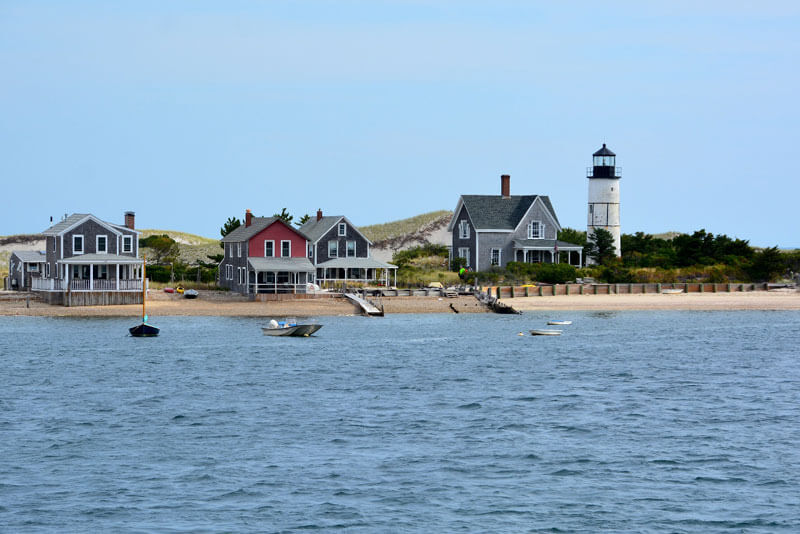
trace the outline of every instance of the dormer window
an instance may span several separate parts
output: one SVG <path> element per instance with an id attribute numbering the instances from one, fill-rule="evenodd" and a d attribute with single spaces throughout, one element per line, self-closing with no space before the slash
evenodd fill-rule
<path id="1" fill-rule="evenodd" d="M 467 220 L 461 220 L 459 224 L 459 239 L 469 239 L 470 235 L 470 228 L 469 224 Z"/>
<path id="2" fill-rule="evenodd" d="M 338 236 L 346 236 L 346 233 L 347 227 L 346 223 L 339 223 L 338 226 Z"/>
<path id="3" fill-rule="evenodd" d="M 539 221 L 532 221 L 527 225 L 528 234 L 527 239 L 542 239 L 544 236 L 544 225 Z"/>
<path id="4" fill-rule="evenodd" d="M 73 242 L 72 244 L 73 254 L 84 254 L 84 240 L 83 235 L 73 235 Z"/>
<path id="5" fill-rule="evenodd" d="M 96 238 L 96 252 L 99 254 L 108 252 L 108 242 L 107 235 L 97 235 Z"/>

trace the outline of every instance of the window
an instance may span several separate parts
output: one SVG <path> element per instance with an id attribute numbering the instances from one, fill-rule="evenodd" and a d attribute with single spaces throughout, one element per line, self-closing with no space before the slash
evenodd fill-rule
<path id="1" fill-rule="evenodd" d="M 45 266 L 45 277 L 48 278 L 50 277 L 50 263 L 46 263 Z"/>
<path id="2" fill-rule="evenodd" d="M 108 266 L 106 265 L 100 265 L 98 266 L 97 267 L 97 279 L 107 279 L 108 277 Z"/>
<path id="3" fill-rule="evenodd" d="M 73 254 L 84 254 L 84 248 L 83 235 L 73 235 Z"/>
<path id="4" fill-rule="evenodd" d="M 226 268 L 225 273 L 226 271 L 226 279 L 228 280 L 232 280 L 233 278 L 233 266 L 229 264 L 225 266 Z"/>
<path id="5" fill-rule="evenodd" d="M 97 235 L 96 238 L 96 253 L 108 253 L 108 241 L 106 235 Z"/>
<path id="6" fill-rule="evenodd" d="M 544 225 L 539 221 L 532 221 L 527 225 L 528 235 L 528 239 L 540 239 L 544 238 Z"/>
<path id="7" fill-rule="evenodd" d="M 291 241 L 287 240 L 282 240 L 281 243 L 281 256 L 284 257 L 291 257 Z"/>
<path id="8" fill-rule="evenodd" d="M 468 268 L 470 265 L 470 249 L 467 247 L 462 247 L 458 249 L 458 257 L 466 259 L 465 260 L 465 264 Z"/>
<path id="9" fill-rule="evenodd" d="M 29 263 L 27 267 L 28 272 L 39 272 L 39 265 L 35 263 Z"/>
<path id="10" fill-rule="evenodd" d="M 491 262 L 491 265 L 498 265 L 498 267 L 501 263 L 501 249 L 498 249 L 494 248 L 492 249 L 491 250 L 491 254 L 490 258 Z"/>
<path id="11" fill-rule="evenodd" d="M 345 236 L 346 234 L 346 224 L 344 223 L 339 223 L 338 228 L 338 236 Z"/>
<path id="12" fill-rule="evenodd" d="M 346 256 L 349 257 L 355 257 L 356 255 L 356 241 L 347 241 L 346 244 Z"/>
<path id="13" fill-rule="evenodd" d="M 274 257 L 275 255 L 274 244 L 274 240 L 265 240 L 264 251 L 265 249 L 265 257 Z"/>
<path id="14" fill-rule="evenodd" d="M 55 237 L 52 237 L 53 241 L 52 252 L 55 253 L 56 251 L 57 245 L 57 241 Z"/>
<path id="15" fill-rule="evenodd" d="M 126 236 L 123 236 L 122 245 L 122 252 L 125 253 L 131 253 L 133 252 L 132 241 L 132 236 Z"/>
<path id="16" fill-rule="evenodd" d="M 238 243 L 237 244 L 237 257 L 241 257 L 241 242 L 240 242 Z"/>
<path id="17" fill-rule="evenodd" d="M 467 220 L 461 220 L 459 224 L 459 239 L 469 239 L 470 235 L 470 228 L 469 224 Z"/>
<path id="18" fill-rule="evenodd" d="M 313 258 L 313 244 L 312 246 L 309 242 L 308 247 L 308 256 L 309 258 Z"/>
<path id="19" fill-rule="evenodd" d="M 330 240 L 332 241 L 328 241 L 328 256 L 331 257 L 338 257 L 338 241 L 334 240 Z"/>

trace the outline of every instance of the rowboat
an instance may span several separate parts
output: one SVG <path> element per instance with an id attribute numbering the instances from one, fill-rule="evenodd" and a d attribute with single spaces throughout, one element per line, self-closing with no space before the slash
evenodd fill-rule
<path id="1" fill-rule="evenodd" d="M 142 272 L 142 324 L 129 328 L 130 335 L 134 337 L 153 337 L 158 336 L 160 329 L 154 326 L 147 324 L 148 318 L 145 305 L 147 280 L 146 277 L 146 256 L 143 257 Z"/>
<path id="2" fill-rule="evenodd" d="M 529 331 L 532 336 L 556 336 L 561 335 L 562 331 L 561 330 L 547 329 L 534 329 Z"/>
<path id="3" fill-rule="evenodd" d="M 549 321 L 548 320 L 547 325 L 571 325 L 573 321 L 561 320 L 556 320 L 554 321 Z"/>
<path id="4" fill-rule="evenodd" d="M 197 291 L 193 289 L 189 289 L 184 291 L 184 297 L 188 299 L 196 299 L 198 296 L 198 291 Z"/>

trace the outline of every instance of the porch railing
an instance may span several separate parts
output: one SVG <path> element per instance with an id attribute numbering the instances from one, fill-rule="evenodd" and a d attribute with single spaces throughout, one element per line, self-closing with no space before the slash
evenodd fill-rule
<path id="1" fill-rule="evenodd" d="M 31 288 L 34 291 L 137 291 L 142 291 L 142 281 L 139 279 L 122 279 L 118 281 L 115 279 L 97 279 L 93 280 L 83 279 L 74 279 L 66 282 L 60 279 L 51 279 L 33 278 Z"/>
<path id="2" fill-rule="evenodd" d="M 305 283 L 298 284 L 284 283 L 263 283 L 250 283 L 250 292 L 258 294 L 261 293 L 267 293 L 271 294 L 280 293 L 284 294 L 295 293 L 306 293 L 307 289 L 307 284 Z"/>

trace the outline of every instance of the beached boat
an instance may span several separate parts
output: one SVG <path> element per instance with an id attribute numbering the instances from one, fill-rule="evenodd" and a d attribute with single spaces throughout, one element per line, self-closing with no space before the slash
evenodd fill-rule
<path id="1" fill-rule="evenodd" d="M 663 294 L 678 294 L 683 293 L 683 289 L 676 288 L 674 289 L 662 289 L 661 292 Z"/>
<path id="2" fill-rule="evenodd" d="M 147 324 L 148 317 L 146 313 L 145 300 L 146 302 L 146 255 L 143 259 L 142 270 L 142 324 L 129 328 L 130 335 L 134 337 L 153 337 L 158 336 L 160 329 L 154 326 Z"/>
<path id="3" fill-rule="evenodd" d="M 296 321 L 289 319 L 279 322 L 272 319 L 267 327 L 262 327 L 262 330 L 265 335 L 274 336 L 303 337 L 309 337 L 322 327 L 322 325 L 316 324 L 297 324 Z"/>
<path id="4" fill-rule="evenodd" d="M 189 289 L 184 291 L 184 297 L 188 299 L 195 299 L 199 296 L 198 291 L 197 291 L 193 289 Z"/>
<path id="5" fill-rule="evenodd" d="M 529 333 L 533 336 L 554 336 L 561 335 L 562 331 L 561 330 L 547 329 L 532 329 Z"/>
<path id="6" fill-rule="evenodd" d="M 169 294 L 175 293 L 175 289 L 170 287 L 165 287 L 163 291 L 166 293 L 171 293 Z"/>
<path id="7" fill-rule="evenodd" d="M 561 320 L 556 320 L 554 321 L 549 321 L 548 320 L 547 325 L 571 325 L 573 321 Z"/>
<path id="8" fill-rule="evenodd" d="M 175 292 L 179 294 L 183 294 L 184 293 L 184 289 L 183 286 L 179 285 L 175 288 Z"/>

